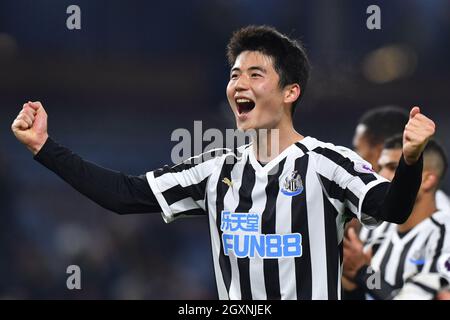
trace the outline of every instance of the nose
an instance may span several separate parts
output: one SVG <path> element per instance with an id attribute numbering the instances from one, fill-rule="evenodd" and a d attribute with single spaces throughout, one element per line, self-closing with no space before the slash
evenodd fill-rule
<path id="1" fill-rule="evenodd" d="M 239 92 L 240 91 L 244 91 L 248 89 L 249 87 L 249 82 L 247 76 L 244 74 L 243 74 L 236 80 L 235 85 L 235 90 Z"/>

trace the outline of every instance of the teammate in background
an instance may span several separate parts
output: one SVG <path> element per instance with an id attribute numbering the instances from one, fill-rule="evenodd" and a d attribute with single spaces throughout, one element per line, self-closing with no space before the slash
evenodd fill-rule
<path id="1" fill-rule="evenodd" d="M 356 127 L 353 139 L 353 145 L 355 152 L 365 160 L 371 163 L 373 169 L 377 172 L 379 171 L 378 162 L 386 139 L 402 133 L 408 121 L 408 114 L 405 109 L 395 106 L 385 106 L 372 109 L 363 114 Z M 436 202 L 439 209 L 450 212 L 450 198 L 441 190 L 436 191 Z"/>
<path id="2" fill-rule="evenodd" d="M 374 170 L 379 171 L 378 161 L 384 146 L 386 139 L 402 133 L 408 121 L 408 114 L 406 110 L 397 106 L 389 106 L 376 107 L 368 111 L 362 115 L 356 127 L 353 140 L 354 151 L 363 158 L 371 163 Z M 390 227 L 388 223 L 383 223 L 375 229 L 370 230 L 362 226 L 356 219 L 352 219 L 346 226 L 346 230 L 353 227 L 359 235 L 360 240 L 366 245 L 376 250 L 382 241 Z M 356 290 L 357 286 L 343 276 L 343 299 L 360 299 L 364 298 L 364 294 L 361 290 Z M 450 200 L 442 190 L 436 191 L 436 203 L 438 208 L 446 212 L 450 212 Z"/>
<path id="3" fill-rule="evenodd" d="M 402 133 L 409 118 L 407 111 L 397 106 L 384 106 L 371 109 L 362 115 L 356 127 L 353 139 L 353 143 L 354 151 L 365 160 L 371 163 L 373 169 L 377 172 L 379 171 L 378 161 L 384 146 L 386 139 L 395 135 Z"/>
<path id="4" fill-rule="evenodd" d="M 351 151 L 301 135 L 294 129 L 292 119 L 295 108 L 305 91 L 309 73 L 308 59 L 301 45 L 272 28 L 264 26 L 251 26 L 236 31 L 228 44 L 228 57 L 231 69 L 226 93 L 239 130 L 272 131 L 279 133 L 264 140 L 259 134 L 252 143 L 233 150 L 214 150 L 172 167 L 167 166 L 140 176 L 131 176 L 103 168 L 84 160 L 48 137 L 46 112 L 40 102 L 27 102 L 12 125 L 13 134 L 34 154 L 36 160 L 57 174 L 79 191 L 105 208 L 121 213 L 161 212 L 166 223 L 184 216 L 206 215 L 209 219 L 213 259 L 219 299 L 339 299 L 344 224 L 347 216 L 355 216 L 365 224 L 372 225 L 384 220 L 397 223 L 405 222 L 411 212 L 420 184 L 423 163 L 422 153 L 428 141 L 435 131 L 434 122 L 421 113 L 418 107 L 412 107 L 408 124 L 404 131 L 403 155 L 392 183 L 373 172 L 369 164 Z M 270 139 L 277 135 L 278 152 L 272 152 Z"/>
<path id="5" fill-rule="evenodd" d="M 447 158 L 442 147 L 436 141 L 429 141 L 424 153 L 424 168 L 422 176 L 422 182 L 413 211 L 406 222 L 397 226 L 391 224 L 386 233 L 386 237 L 372 259 L 369 248 L 363 249 L 363 244 L 358 238 L 354 230 L 349 230 L 348 238 L 344 239 L 344 275 L 354 281 L 372 297 L 376 299 L 392 299 L 405 284 L 414 287 L 414 290 L 408 289 L 409 292 L 415 291 L 415 299 L 432 299 L 441 287 L 440 279 L 443 279 L 442 285 L 450 278 L 450 272 L 446 265 L 450 256 L 450 213 L 436 209 L 435 194 L 448 168 Z M 380 174 L 386 178 L 392 180 L 402 155 L 402 136 L 397 136 L 387 141 L 379 159 Z M 369 266 L 380 275 L 382 285 L 378 288 L 371 287 L 369 278 L 375 276 L 367 270 Z M 433 280 L 433 275 L 438 280 Z"/>

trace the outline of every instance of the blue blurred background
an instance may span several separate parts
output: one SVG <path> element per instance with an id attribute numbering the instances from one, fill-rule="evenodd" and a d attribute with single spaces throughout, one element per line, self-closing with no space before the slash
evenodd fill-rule
<path id="1" fill-rule="evenodd" d="M 204 128 L 234 128 L 234 121 L 226 101 L 225 92 L 229 71 L 225 56 L 225 47 L 233 30 L 249 24 L 268 24 L 304 42 L 313 66 L 311 80 L 296 114 L 296 125 L 301 133 L 350 147 L 357 119 L 366 111 L 380 105 L 394 104 L 407 108 L 417 104 L 437 122 L 437 136 L 449 150 L 450 122 L 450 0 L 335 1 L 319 0 L 246 0 L 174 1 L 0 0 L 0 298 L 131 299 L 217 299 L 213 270 L 207 219 L 180 220 L 166 226 L 158 214 L 119 216 L 105 210 L 83 197 L 33 160 L 31 154 L 15 140 L 9 127 L 25 101 L 41 100 L 49 115 L 49 132 L 52 137 L 88 159 L 104 166 L 132 174 L 141 174 L 170 162 L 170 151 L 176 143 L 170 140 L 171 132 L 179 127 L 193 130 L 193 120 L 202 120 Z M 72 264 L 80 265 L 82 290 L 69 291 L 66 287 L 66 267 Z M 368 30 L 366 8 L 373 3 L 381 7 L 381 30 Z M 74 3 L 81 8 L 81 30 L 68 30 L 66 8 Z M 450 191 L 448 177 L 443 190 Z"/>

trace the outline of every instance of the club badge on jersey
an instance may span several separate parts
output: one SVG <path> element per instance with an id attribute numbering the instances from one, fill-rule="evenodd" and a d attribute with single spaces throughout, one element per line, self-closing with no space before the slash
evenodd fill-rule
<path id="1" fill-rule="evenodd" d="M 232 254 L 239 258 L 247 257 L 252 258 L 258 256 L 263 258 L 301 257 L 302 253 L 302 237 L 300 233 L 282 234 L 261 234 L 261 215 L 257 213 L 241 213 L 226 211 L 222 211 L 221 216 L 222 243 L 224 254 L 228 256 Z"/>
<path id="2" fill-rule="evenodd" d="M 281 187 L 280 188 L 281 193 L 287 196 L 295 196 L 300 194 L 303 192 L 304 188 L 302 180 L 300 175 L 296 170 L 291 172 L 291 174 L 286 177 Z"/>

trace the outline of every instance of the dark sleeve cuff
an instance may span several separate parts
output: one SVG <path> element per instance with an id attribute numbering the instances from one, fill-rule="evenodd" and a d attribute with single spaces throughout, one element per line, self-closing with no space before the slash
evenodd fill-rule
<path id="1" fill-rule="evenodd" d="M 54 154 L 57 149 L 58 145 L 54 140 L 49 137 L 48 137 L 46 141 L 42 147 L 36 155 L 34 155 L 33 159 L 43 164 L 49 160 L 52 154 Z"/>
<path id="2" fill-rule="evenodd" d="M 408 165 L 405 160 L 403 153 L 400 159 L 397 171 L 398 172 L 402 174 L 406 169 L 407 174 L 409 175 L 413 174 L 414 175 L 420 174 L 421 175 L 423 167 L 423 151 L 419 158 L 414 164 Z"/>

